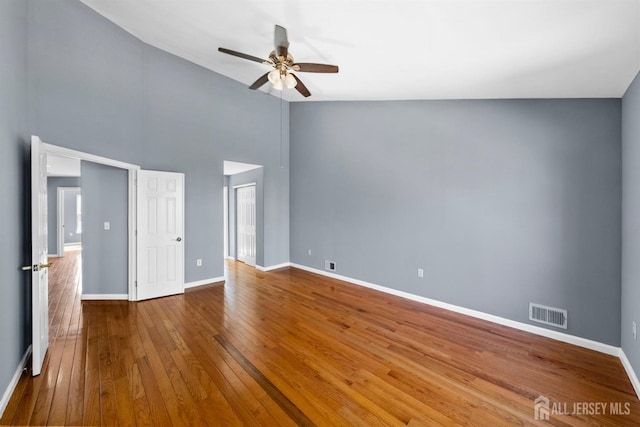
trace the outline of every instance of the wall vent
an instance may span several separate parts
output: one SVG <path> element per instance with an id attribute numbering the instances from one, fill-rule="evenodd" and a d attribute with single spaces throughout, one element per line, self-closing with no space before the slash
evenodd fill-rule
<path id="1" fill-rule="evenodd" d="M 567 329 L 567 310 L 542 305 L 533 303 L 529 303 L 529 320 L 536 322 Z"/>
<path id="2" fill-rule="evenodd" d="M 325 260 L 325 270 L 335 272 L 336 270 L 336 266 L 335 262 L 330 262 L 332 261 Z"/>

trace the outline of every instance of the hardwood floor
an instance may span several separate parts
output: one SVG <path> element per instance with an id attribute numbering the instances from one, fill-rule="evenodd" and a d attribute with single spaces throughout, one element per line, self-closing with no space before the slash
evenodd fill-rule
<path id="1" fill-rule="evenodd" d="M 228 263 L 228 282 L 195 288 L 181 295 L 137 303 L 119 302 L 80 302 L 79 285 L 79 252 L 71 252 L 52 267 L 50 299 L 51 343 L 41 376 L 23 375 L 1 420 L 2 424 L 29 425 L 272 425 L 491 425 L 640 425 L 640 404 L 618 359 L 599 353 L 293 269 L 263 273 L 239 263 Z M 541 395 L 551 400 L 549 422 L 534 420 L 534 400 Z"/>

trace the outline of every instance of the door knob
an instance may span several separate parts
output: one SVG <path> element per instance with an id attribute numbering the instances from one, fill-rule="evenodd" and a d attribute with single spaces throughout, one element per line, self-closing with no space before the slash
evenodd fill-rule
<path id="1" fill-rule="evenodd" d="M 30 271 L 28 270 L 38 271 L 38 270 L 43 268 L 47 268 L 51 267 L 53 263 L 47 263 L 45 264 L 39 264 L 24 266 L 21 269 L 24 271 Z"/>
<path id="2" fill-rule="evenodd" d="M 172 239 L 178 242 L 179 242 L 183 239 L 180 237 L 175 238 L 177 239 Z"/>

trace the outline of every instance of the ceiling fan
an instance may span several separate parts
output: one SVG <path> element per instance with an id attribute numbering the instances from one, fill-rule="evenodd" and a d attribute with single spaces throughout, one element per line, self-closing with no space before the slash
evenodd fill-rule
<path id="1" fill-rule="evenodd" d="M 297 76 L 291 71 L 302 72 L 325 73 L 338 73 L 338 66 L 325 64 L 311 63 L 295 63 L 293 57 L 288 51 L 289 44 L 286 29 L 275 24 L 274 41 L 275 50 L 270 53 L 268 61 L 257 57 L 221 47 L 217 48 L 220 52 L 268 65 L 274 68 L 257 79 L 249 88 L 255 90 L 261 87 L 268 81 L 272 83 L 274 88 L 281 91 L 285 88 L 294 88 L 305 97 L 309 97 L 311 94 L 307 88 Z"/>

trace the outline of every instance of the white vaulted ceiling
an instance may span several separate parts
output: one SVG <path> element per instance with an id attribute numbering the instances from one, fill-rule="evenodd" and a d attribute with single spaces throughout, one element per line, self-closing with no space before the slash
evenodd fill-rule
<path id="1" fill-rule="evenodd" d="M 248 85 L 268 70 L 268 66 L 219 53 L 216 48 L 223 47 L 266 59 L 273 48 L 273 32 L 275 23 L 287 27 L 291 53 L 297 62 L 318 62 L 340 65 L 339 75 L 298 73 L 313 95 L 306 100 L 354 100 L 621 97 L 640 68 L 640 0 L 415 0 L 338 0 L 81 0 L 87 5 L 145 42 Z M 305 100 L 294 90 L 285 90 L 284 98 L 291 101 Z M 278 95 L 268 84 L 261 89 Z"/>

